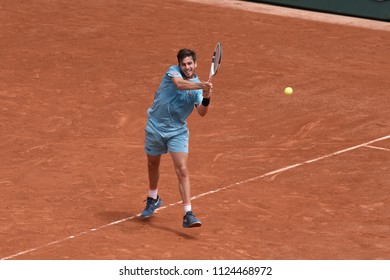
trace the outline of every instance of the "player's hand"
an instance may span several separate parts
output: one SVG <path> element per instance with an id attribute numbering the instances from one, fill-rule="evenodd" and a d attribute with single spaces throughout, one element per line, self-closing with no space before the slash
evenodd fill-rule
<path id="1" fill-rule="evenodd" d="M 201 87 L 203 91 L 209 91 L 212 87 L 212 83 L 209 81 L 205 82 L 203 82 L 201 83 Z"/>

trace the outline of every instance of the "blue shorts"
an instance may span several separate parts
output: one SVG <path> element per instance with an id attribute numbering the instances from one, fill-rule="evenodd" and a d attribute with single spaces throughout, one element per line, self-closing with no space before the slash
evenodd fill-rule
<path id="1" fill-rule="evenodd" d="M 163 133 L 159 131 L 153 127 L 148 124 L 145 129 L 145 144 L 144 149 L 147 154 L 151 156 L 155 156 L 168 153 L 166 152 L 183 152 L 188 153 L 189 133 L 188 129 L 183 130 L 176 132 Z"/>

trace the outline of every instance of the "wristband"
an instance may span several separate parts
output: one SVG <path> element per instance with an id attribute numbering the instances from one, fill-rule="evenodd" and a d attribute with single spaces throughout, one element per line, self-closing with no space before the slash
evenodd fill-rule
<path id="1" fill-rule="evenodd" d="M 203 98 L 202 103 L 202 105 L 206 107 L 209 106 L 210 100 L 210 98 Z"/>

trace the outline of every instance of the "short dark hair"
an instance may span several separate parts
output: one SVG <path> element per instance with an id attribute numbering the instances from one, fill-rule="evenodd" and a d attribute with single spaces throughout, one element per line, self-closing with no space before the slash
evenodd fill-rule
<path id="1" fill-rule="evenodd" d="M 197 58 L 196 55 L 195 51 L 188 49 L 180 49 L 177 55 L 178 64 L 180 64 L 183 59 L 187 57 L 191 57 L 193 60 L 195 62 Z"/>

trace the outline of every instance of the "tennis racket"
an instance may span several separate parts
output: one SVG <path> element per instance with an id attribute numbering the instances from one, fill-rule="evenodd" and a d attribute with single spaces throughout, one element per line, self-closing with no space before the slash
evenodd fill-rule
<path id="1" fill-rule="evenodd" d="M 209 78 L 209 81 L 211 81 L 211 78 L 215 76 L 220 67 L 222 56 L 222 50 L 223 52 L 222 44 L 218 42 L 215 47 L 213 54 L 211 66 Z"/>

